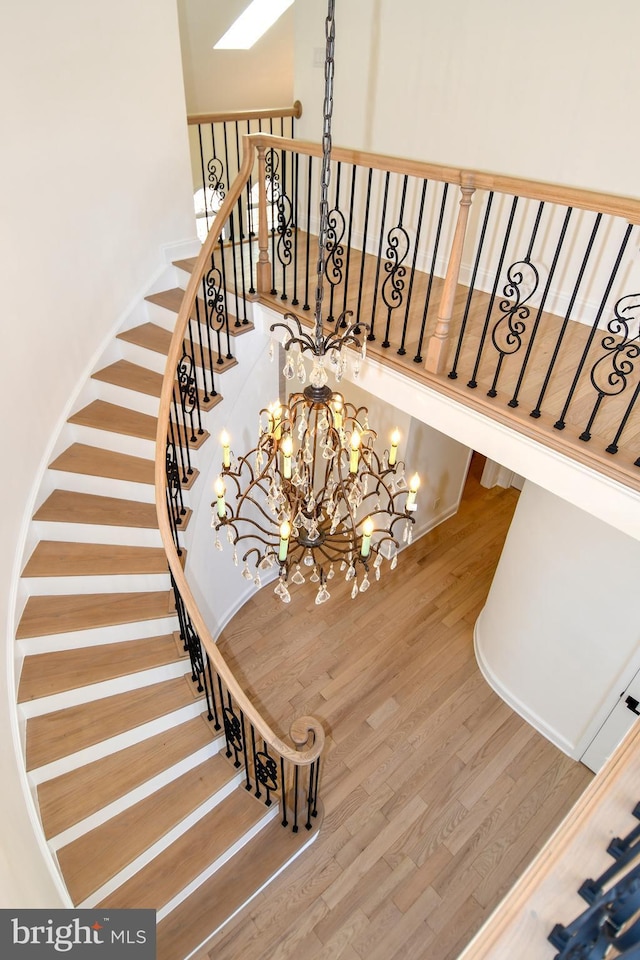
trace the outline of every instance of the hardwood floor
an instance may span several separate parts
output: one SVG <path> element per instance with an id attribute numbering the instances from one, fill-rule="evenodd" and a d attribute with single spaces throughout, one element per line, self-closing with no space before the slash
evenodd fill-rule
<path id="1" fill-rule="evenodd" d="M 330 602 L 316 609 L 312 591 L 284 607 L 267 587 L 257 594 L 230 624 L 219 642 L 238 678 L 278 731 L 285 735 L 294 716 L 311 713 L 323 722 L 329 739 L 320 787 L 326 816 L 319 838 L 294 865 L 256 898 L 200 956 L 218 960 L 334 960 L 454 960 L 593 777 L 586 768 L 564 756 L 509 709 L 481 678 L 473 654 L 473 625 L 488 590 L 517 499 L 517 491 L 480 488 L 477 465 L 472 469 L 459 513 L 406 550 L 396 569 L 354 602 L 343 582 L 332 580 Z"/>

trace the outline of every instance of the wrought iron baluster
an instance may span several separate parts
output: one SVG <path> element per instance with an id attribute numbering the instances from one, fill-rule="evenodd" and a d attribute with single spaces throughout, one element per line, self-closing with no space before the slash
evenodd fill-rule
<path id="1" fill-rule="evenodd" d="M 250 282 L 249 293 L 252 295 L 256 293 L 256 289 L 254 283 L 253 242 L 255 232 L 253 218 L 253 174 L 250 173 L 246 186 L 247 208 L 247 229 L 248 233 L 249 273 Z M 251 121 L 247 119 L 247 134 L 251 134 Z"/>
<path id="2" fill-rule="evenodd" d="M 406 275 L 406 268 L 403 263 L 409 253 L 410 242 L 408 234 L 403 225 L 403 219 L 408 181 L 406 174 L 403 178 L 403 185 L 398 224 L 389 230 L 387 237 L 387 248 L 384 269 L 387 274 L 382 286 L 382 295 L 383 301 L 387 307 L 387 317 L 384 340 L 381 345 L 384 349 L 390 347 L 389 335 L 393 310 L 401 307 L 403 301 L 404 279 Z"/>
<path id="3" fill-rule="evenodd" d="M 240 719 L 234 711 L 231 696 L 228 692 L 227 697 L 227 705 L 223 707 L 223 722 L 225 731 L 226 747 L 226 754 L 227 758 L 234 757 L 233 764 L 235 768 L 241 767 L 241 762 L 239 758 L 244 749 L 241 723 Z"/>
<path id="4" fill-rule="evenodd" d="M 416 273 L 417 259 L 427 190 L 428 180 L 424 178 L 422 186 L 418 217 L 412 262 L 408 287 L 400 345 L 397 351 L 398 355 L 402 356 L 406 354 L 406 339 L 410 307 L 412 298 L 413 288 Z"/>
<path id="5" fill-rule="evenodd" d="M 218 732 L 221 728 L 218 712 L 218 707 L 216 698 L 215 685 L 212 673 L 211 662 L 208 656 L 206 658 L 211 694 L 213 713 L 213 719 L 214 729 Z"/>
<path id="6" fill-rule="evenodd" d="M 182 468 L 182 483 L 187 484 L 189 476 L 193 474 L 193 470 L 191 465 L 188 441 L 184 427 L 179 418 L 179 404 L 174 387 L 172 394 L 172 401 L 173 415 L 170 420 L 172 437 Z"/>
<path id="7" fill-rule="evenodd" d="M 573 208 L 569 207 L 566 211 L 563 223 L 547 278 L 547 280 L 536 315 L 516 385 L 514 393 L 507 405 L 515 409 L 519 404 L 519 395 L 532 351 L 537 335 L 538 330 L 557 265 L 560 254 L 562 250 L 566 233 Z"/>
<path id="8" fill-rule="evenodd" d="M 210 368 L 211 385 L 211 391 L 208 387 L 207 376 L 207 365 L 205 360 L 202 333 L 202 320 L 200 314 L 200 308 L 199 297 L 195 297 L 195 321 L 198 334 L 197 338 L 201 364 L 203 388 L 203 402 L 208 404 L 211 394 L 214 394 L 214 389 L 213 370 Z M 190 318 L 189 327 L 191 328 L 192 320 Z M 191 329 L 190 330 L 190 336 L 192 340 Z M 205 315 L 206 313 L 206 303 L 205 305 Z"/>
<path id="9" fill-rule="evenodd" d="M 238 290 L 239 287 L 237 273 L 236 250 L 236 234 L 234 222 L 234 210 L 231 209 L 228 222 L 229 226 L 229 237 L 231 257 L 231 263 L 233 275 L 233 293 L 235 305 L 236 326 L 241 326 L 240 315 L 239 295 Z M 229 170 L 229 152 L 227 132 L 227 125 L 225 121 L 223 125 L 224 148 L 227 170 Z M 224 256 L 224 249 L 221 247 L 221 255 Z"/>
<path id="10" fill-rule="evenodd" d="M 491 210 L 494 194 L 492 190 L 488 196 L 487 203 L 479 240 L 467 297 L 453 363 L 452 368 L 448 375 L 449 379 L 457 379 L 458 375 L 457 369 L 466 330 L 472 298 L 475 291 L 475 285 L 480 261 L 484 247 L 485 238 Z"/>
<path id="11" fill-rule="evenodd" d="M 200 161 L 201 177 L 202 187 L 203 203 L 204 207 L 206 228 L 208 233 L 209 227 L 209 223 L 207 201 L 207 185 L 205 175 L 205 169 L 204 150 L 202 136 L 202 126 L 198 123 L 198 134 Z"/>
<path id="12" fill-rule="evenodd" d="M 443 223 L 448 194 L 449 184 L 445 182 L 444 186 L 438 222 L 432 255 L 429 277 L 423 310 L 423 314 L 422 319 L 416 354 L 413 359 L 417 363 L 423 362 L 422 352 L 428 312 L 430 303 L 433 281 L 435 273 L 438 253 L 441 237 Z"/>
<path id="13" fill-rule="evenodd" d="M 286 828 L 288 826 L 287 811 L 286 781 L 285 772 L 284 757 L 280 757 L 281 786 L 282 819 L 281 822 L 282 826 Z"/>
<path id="14" fill-rule="evenodd" d="M 511 264 L 507 271 L 507 283 L 503 290 L 504 299 L 499 302 L 499 309 L 502 314 L 495 323 L 491 333 L 491 341 L 498 354 L 493 381 L 487 395 L 492 398 L 497 396 L 497 388 L 504 360 L 518 352 L 522 345 L 522 339 L 526 331 L 526 322 L 530 315 L 530 308 L 526 305 L 536 292 L 539 281 L 539 272 L 535 265 L 531 263 L 532 252 L 538 232 L 544 206 L 544 202 L 540 202 L 538 208 L 527 251 L 524 259 Z"/>
<path id="15" fill-rule="evenodd" d="M 296 306 L 299 304 L 298 293 L 298 260 L 299 218 L 298 214 L 299 192 L 299 153 L 293 154 L 293 191 L 294 195 L 293 206 L 294 253 L 293 270 L 293 292 L 292 305 Z"/>
<path id="16" fill-rule="evenodd" d="M 282 270 L 282 291 L 280 299 L 284 301 L 288 300 L 287 287 L 287 268 L 292 264 L 292 231 L 293 213 L 292 204 L 287 193 L 287 165 L 286 161 L 287 155 L 286 151 L 282 151 L 281 161 L 282 167 L 282 176 L 281 187 L 277 203 L 277 232 L 278 236 L 277 247 L 278 257 Z"/>
<path id="17" fill-rule="evenodd" d="M 270 756 L 266 742 L 263 738 L 263 749 L 256 752 L 254 742 L 255 775 L 256 779 L 256 789 L 255 796 L 261 799 L 261 792 L 258 785 L 263 786 L 266 795 L 265 806 L 269 807 L 272 803 L 272 793 L 278 790 L 277 771 L 277 764 L 274 758 Z"/>
<path id="18" fill-rule="evenodd" d="M 273 148 L 269 148 L 266 152 L 265 158 L 266 162 L 267 200 L 271 207 L 271 242 L 272 282 L 271 295 L 277 295 L 276 280 L 276 231 L 277 215 L 276 211 L 277 199 L 279 196 L 279 162 L 278 155 Z"/>
<path id="19" fill-rule="evenodd" d="M 496 270 L 494 283 L 485 319 L 471 379 L 468 381 L 467 386 L 473 389 L 477 388 L 477 376 L 480 364 L 490 320 L 491 315 L 499 281 L 513 224 L 515 213 L 519 198 L 516 195 L 513 199 L 507 226 L 503 240 L 501 252 Z"/>
<path id="20" fill-rule="evenodd" d="M 387 207 L 390 176 L 389 170 L 385 176 L 385 182 L 379 241 L 374 288 L 374 292 L 371 319 L 371 327 L 367 338 L 370 342 L 375 340 L 375 319 L 377 303 L 379 277 L 381 265 Z"/>
<path id="21" fill-rule="evenodd" d="M 243 204 L 243 194 L 241 190 L 239 194 L 236 206 L 237 206 L 238 223 L 239 229 L 238 245 L 240 256 L 240 271 L 242 291 L 242 324 L 246 325 L 248 323 L 246 302 L 247 295 L 246 288 L 245 255 L 245 248 L 244 241 L 246 236 L 245 231 Z M 239 172 L 241 166 L 239 136 L 238 121 L 235 121 L 235 129 L 237 168 Z M 234 259 L 235 257 L 235 247 L 234 249 Z"/>
<path id="22" fill-rule="evenodd" d="M 247 745 L 247 739 L 246 737 L 244 711 L 240 711 L 241 728 L 241 732 L 243 748 L 243 756 L 245 772 L 245 789 L 249 792 L 252 788 L 250 778 Z M 250 723 L 252 740 L 254 737 L 254 731 L 253 724 Z"/>
<path id="23" fill-rule="evenodd" d="M 191 428 L 191 435 L 189 439 L 191 443 L 197 443 L 196 428 L 196 419 L 199 424 L 198 432 L 201 436 L 204 432 L 201 423 L 198 392 L 195 377 L 195 365 L 192 357 L 186 351 L 186 341 L 183 345 L 183 352 L 177 368 L 177 377 L 180 395 L 181 411 L 186 433 L 187 422 Z"/>
<path id="24" fill-rule="evenodd" d="M 635 322 L 638 318 L 637 312 L 640 307 L 640 293 L 623 297 L 615 304 L 613 317 L 607 325 L 608 334 L 602 338 L 601 343 L 604 353 L 593 365 L 590 374 L 590 381 L 597 395 L 593 408 L 586 427 L 579 439 L 586 441 L 591 440 L 591 431 L 602 402 L 607 397 L 618 396 L 627 388 L 629 377 L 633 374 L 635 367 L 634 362 L 640 354 L 640 321 L 638 330 L 633 337 L 629 325 L 629 321 Z M 635 311 L 633 316 L 622 316 L 630 310 Z"/>
<path id="25" fill-rule="evenodd" d="M 292 833 L 298 833 L 298 802 L 299 780 L 299 767 L 296 763 L 294 766 L 293 789 L 293 822 Z"/>
<path id="26" fill-rule="evenodd" d="M 353 332 L 360 334 L 360 322 L 364 283 L 364 276 L 367 252 L 367 244 L 368 228 L 370 209 L 370 202 L 372 190 L 372 179 L 373 171 L 370 167 L 368 173 L 366 196 L 363 229 L 362 254 L 359 280 L 357 309 L 356 314 L 356 325 Z"/>
<path id="27" fill-rule="evenodd" d="M 175 445 L 168 436 L 165 459 L 167 485 L 166 487 L 168 511 L 174 541 L 178 555 L 182 555 L 178 534 L 178 530 L 182 519 L 186 514 L 178 465 L 176 459 Z"/>
<path id="28" fill-rule="evenodd" d="M 230 335 L 225 293 L 222 274 L 218 268 L 212 255 L 210 268 L 203 278 L 203 290 L 207 312 L 207 334 L 209 345 L 210 357 L 212 353 L 210 331 L 213 331 L 216 337 L 217 351 L 217 365 L 224 365 L 222 338 L 226 332 L 227 354 L 227 359 L 231 359 L 230 340 Z"/>
<path id="29" fill-rule="evenodd" d="M 342 313 L 346 315 L 349 282 L 350 266 L 352 246 L 352 237 L 354 217 L 354 208 L 356 184 L 356 178 L 357 166 L 353 163 L 351 182 L 348 221 L 347 250 L 346 257 Z M 347 322 L 344 317 L 341 323 L 341 327 L 347 327 Z"/>
<path id="30" fill-rule="evenodd" d="M 307 234 L 305 264 L 305 289 L 303 310 L 307 311 L 310 310 L 309 297 L 309 286 L 310 248 L 311 212 L 312 180 L 312 157 L 308 156 L 307 211 L 306 236 Z"/>
<path id="31" fill-rule="evenodd" d="M 554 424 L 555 429 L 562 430 L 565 426 L 565 419 L 571 403 L 590 348 L 596 333 L 604 308 L 612 287 L 631 233 L 633 225 L 628 223 L 617 257 L 589 335 L 562 411 L 559 418 Z M 579 438 L 584 440 L 590 438 L 584 434 Z M 598 412 L 596 408 L 593 417 Z M 589 426 L 593 424 L 591 420 Z M 596 405 L 599 406 L 599 400 Z"/>
<path id="32" fill-rule="evenodd" d="M 537 420 L 541 415 L 541 405 L 546 394 L 565 334 L 583 277 L 592 251 L 603 214 L 599 213 L 596 217 L 572 293 L 569 303 L 553 352 L 536 405 L 529 415 Z"/>
<path id="33" fill-rule="evenodd" d="M 324 267 L 324 273 L 330 285 L 329 311 L 326 323 L 333 323 L 335 319 L 333 315 L 335 290 L 336 285 L 342 282 L 342 268 L 344 264 L 344 247 L 342 243 L 346 226 L 344 216 L 340 208 L 340 193 L 341 171 L 342 164 L 338 161 L 337 165 L 334 207 L 328 212 L 327 229 L 327 235 L 325 245 L 326 257 Z"/>

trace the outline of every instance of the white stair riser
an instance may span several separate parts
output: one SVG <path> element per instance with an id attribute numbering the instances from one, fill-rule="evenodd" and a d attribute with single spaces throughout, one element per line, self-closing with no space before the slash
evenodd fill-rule
<path id="1" fill-rule="evenodd" d="M 57 541 L 123 545 L 159 547 L 163 545 L 158 528 L 144 528 L 120 526 L 48 521 L 40 520 L 34 522 L 35 531 L 39 540 L 57 540 Z"/>
<path id="2" fill-rule="evenodd" d="M 164 354 L 149 350 L 134 343 L 131 343 L 125 340 L 120 340 L 123 358 L 133 363 L 164 375 L 166 363 L 166 357 Z"/>
<path id="3" fill-rule="evenodd" d="M 19 641 L 21 651 L 24 656 L 59 650 L 75 648 L 98 644 L 113 643 L 137 637 L 170 634 L 178 629 L 177 615 L 173 614 L 162 618 L 137 621 L 88 630 L 82 630 L 44 636 L 24 638 Z"/>
<path id="4" fill-rule="evenodd" d="M 212 740 L 210 744 L 176 764 L 97 812 L 69 828 L 49 841 L 50 848 L 55 851 L 75 840 L 143 800 L 219 752 L 222 742 L 220 737 L 217 741 Z M 237 774 L 214 795 L 216 803 L 220 802 L 243 780 L 243 774 Z"/>
<path id="5" fill-rule="evenodd" d="M 49 494 L 55 489 L 59 489 L 110 497 L 133 500 L 152 504 L 155 500 L 153 483 L 144 483 L 56 470 L 49 470 L 46 484 L 43 483 L 43 490 Z"/>
<path id="6" fill-rule="evenodd" d="M 159 397 L 149 395 L 98 379 L 95 379 L 96 389 L 98 398 L 112 404 L 143 413 L 157 418 L 159 406 Z"/>
<path id="7" fill-rule="evenodd" d="M 101 682 L 21 703 L 20 708 L 25 719 L 43 715 L 70 707 L 93 702 L 122 693 L 138 689 L 157 683 L 183 676 L 192 677 L 188 660 L 177 660 L 172 663 Z"/>
<path id="8" fill-rule="evenodd" d="M 205 709 L 204 701 L 195 701 L 173 712 L 131 729 L 122 734 L 105 740 L 29 772 L 29 782 L 34 786 L 90 763 L 98 761 L 103 758 L 149 738 L 156 734 L 164 732 L 202 714 Z"/>
<path id="9" fill-rule="evenodd" d="M 249 842 L 258 835 L 263 828 L 274 819 L 280 815 L 279 804 L 275 804 L 269 808 L 265 808 L 265 815 L 241 837 L 236 840 L 221 857 L 215 861 L 182 891 L 157 911 L 157 921 L 159 922 L 181 903 L 190 895 L 197 890 L 200 885 L 212 876 Z"/>
<path id="10" fill-rule="evenodd" d="M 154 460 L 155 454 L 155 440 L 146 439 L 83 425 L 73 424 L 74 439 L 76 442 L 138 457 L 149 460 Z"/>
<path id="11" fill-rule="evenodd" d="M 129 865 L 115 877 L 110 880 L 78 906 L 82 908 L 92 908 L 133 876 L 191 828 L 217 805 L 211 798 L 203 804 Z M 210 875 L 222 866 L 226 862 L 278 814 L 278 807 L 267 810 L 264 817 L 250 830 L 233 844 L 225 854 L 212 864 Z M 157 914 L 158 921 L 162 918 L 165 912 L 161 908 Z"/>
<path id="12" fill-rule="evenodd" d="M 103 575 L 44 577 L 23 577 L 20 584 L 19 597 L 24 591 L 24 596 L 36 596 L 122 593 L 169 590 L 171 585 L 168 571 L 162 573 Z"/>

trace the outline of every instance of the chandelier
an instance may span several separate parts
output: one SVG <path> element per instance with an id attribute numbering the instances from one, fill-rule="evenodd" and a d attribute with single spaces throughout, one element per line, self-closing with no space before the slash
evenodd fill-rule
<path id="1" fill-rule="evenodd" d="M 349 310 L 341 315 L 330 332 L 325 333 L 322 317 L 324 258 L 327 237 L 333 97 L 334 0 L 329 0 L 326 26 L 325 95 L 315 311 L 312 333 L 304 329 L 299 319 L 290 313 L 269 329 L 284 329 L 284 348 L 287 358 L 283 372 L 287 381 L 296 377 L 304 389 L 260 410 L 257 445 L 245 455 L 234 456 L 226 430 L 222 435 L 222 470 L 214 485 L 216 499 L 212 504 L 212 525 L 216 532 L 215 548 L 222 549 L 219 532 L 225 526 L 236 566 L 242 561 L 242 576 L 260 586 L 262 573 L 277 572 L 275 592 L 284 603 L 291 601 L 290 586 L 309 580 L 317 586 L 316 605 L 330 599 L 328 585 L 338 571 L 352 582 L 351 598 L 369 589 L 371 576 L 379 580 L 385 559 L 394 570 L 401 541 L 410 544 L 420 478 L 415 473 L 407 484 L 403 462 L 398 457 L 400 434 L 395 429 L 382 456 L 373 448 L 378 435 L 370 426 L 367 408 L 355 406 L 329 386 L 329 371 L 338 384 L 346 371 L 347 348 L 355 348 L 354 377 L 365 357 L 367 324 L 348 323 Z M 313 358 L 307 386 L 306 356 Z"/>

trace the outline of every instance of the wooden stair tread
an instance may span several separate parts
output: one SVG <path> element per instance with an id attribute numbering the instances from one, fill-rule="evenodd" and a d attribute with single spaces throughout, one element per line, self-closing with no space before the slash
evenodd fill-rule
<path id="1" fill-rule="evenodd" d="M 119 498 L 56 489 L 39 508 L 32 518 L 39 521 L 114 526 L 149 529 L 157 529 L 158 525 L 155 504 Z M 181 529 L 185 529 L 188 525 L 191 514 L 188 510 L 181 524 Z"/>
<path id="2" fill-rule="evenodd" d="M 54 761 L 117 735 L 172 712 L 193 702 L 195 687 L 191 682 L 189 678 L 179 677 L 88 703 L 81 704 L 28 719 L 26 727 L 26 768 L 30 770 Z"/>
<path id="3" fill-rule="evenodd" d="M 283 827 L 278 817 L 262 829 L 258 837 L 248 843 L 210 878 L 200 885 L 197 890 L 159 922 L 157 930 L 157 960 L 181 960 L 202 944 L 258 890 L 284 866 L 317 831 L 316 825 L 311 833 L 304 829 L 296 834 Z M 206 945 L 211 956 L 215 956 L 215 946 Z"/>
<path id="4" fill-rule="evenodd" d="M 95 400 L 69 418 L 68 422 L 75 424 L 155 442 L 157 429 L 157 418 L 146 414 L 100 400 Z M 204 429 L 202 433 L 190 440 L 190 447 L 197 449 L 206 441 L 209 435 Z M 181 431 L 177 431 L 177 439 L 181 437 Z"/>
<path id="5" fill-rule="evenodd" d="M 79 443 L 74 443 L 50 464 L 50 469 L 86 475 L 105 477 L 154 485 L 154 461 Z"/>
<path id="6" fill-rule="evenodd" d="M 74 903 L 80 903 L 123 869 L 229 782 L 235 774 L 234 767 L 216 754 L 129 808 L 58 850 L 57 855 L 67 888 Z"/>
<path id="7" fill-rule="evenodd" d="M 212 725 L 201 717 L 195 717 L 179 725 L 108 756 L 95 763 L 87 764 L 40 784 L 37 789 L 40 814 L 46 838 L 51 838 L 96 812 L 170 767 L 211 743 L 215 732 Z"/>
<path id="8" fill-rule="evenodd" d="M 163 381 L 163 375 L 124 359 L 120 359 L 112 364 L 94 373 L 91 378 L 160 399 Z M 205 399 L 203 392 L 199 390 L 199 397 L 200 409 L 208 411 L 221 401 L 222 397 L 219 393 L 214 397 L 209 396 Z"/>
<path id="9" fill-rule="evenodd" d="M 118 338 L 141 347 L 166 356 L 168 355 L 172 337 L 171 331 L 150 322 L 148 322 L 118 334 Z M 204 364 L 208 368 L 212 366 L 215 372 L 221 373 L 237 364 L 237 359 L 224 357 L 215 352 L 203 347 Z M 194 360 L 197 366 L 202 366 L 202 360 L 199 347 L 196 347 Z M 185 341 L 187 352 L 191 349 L 189 342 Z"/>
<path id="10" fill-rule="evenodd" d="M 168 617 L 175 615 L 172 598 L 168 590 L 139 592 L 32 596 L 28 599 L 16 633 L 16 639 L 45 636 Z"/>
<path id="11" fill-rule="evenodd" d="M 44 540 L 38 543 L 22 572 L 23 577 L 105 576 L 123 574 L 161 574 L 167 572 L 167 563 L 165 551 L 162 547 L 154 547 L 73 542 Z"/>
<path id="12" fill-rule="evenodd" d="M 23 702 L 113 679 L 175 662 L 179 659 L 178 648 L 173 635 L 164 635 L 106 644 L 50 652 L 25 656 L 20 678 L 18 701 Z"/>
<path id="13" fill-rule="evenodd" d="M 230 795 L 129 880 L 107 897 L 98 905 L 113 908 L 127 908 L 134 907 L 159 909 L 168 902 L 227 850 L 264 816 L 267 809 L 240 785 Z"/>
<path id="14" fill-rule="evenodd" d="M 144 298 L 152 303 L 156 304 L 178 314 L 184 295 L 184 288 L 176 287 L 150 295 Z M 238 327 L 235 326 L 236 318 L 229 312 L 229 332 L 231 336 L 235 337 L 254 329 L 253 323 L 243 324 Z M 192 273 L 197 258 L 186 258 L 186 259 L 174 261 L 174 265 L 188 273 Z M 192 312 L 192 319 L 199 319 L 204 323 L 205 315 L 204 300 L 199 295 L 198 299 L 199 311 L 199 318 L 194 308 Z"/>

